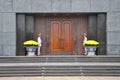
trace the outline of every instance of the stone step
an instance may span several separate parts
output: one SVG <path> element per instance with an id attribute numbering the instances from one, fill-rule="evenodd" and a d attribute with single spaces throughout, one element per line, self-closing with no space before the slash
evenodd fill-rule
<path id="1" fill-rule="evenodd" d="M 107 70 L 103 69 L 104 70 L 100 69 L 101 70 L 98 69 L 94 69 L 96 70 L 92 69 L 91 70 L 85 69 L 87 70 L 82 69 L 74 70 L 75 69 L 69 70 L 64 70 L 66 69 L 62 70 L 61 69 L 59 70 L 60 69 L 54 70 L 43 70 L 45 69 L 39 70 L 33 70 L 35 69 L 31 70 L 27 70 L 25 69 L 21 70 L 17 69 L 19 70 L 6 70 L 8 71 L 4 70 L 0 70 L 0 74 L 3 73 L 1 74 L 5 73 L 9 74 L 7 73 L 39 73 L 37 72 L 42 73 L 74 73 L 72 72 L 77 73 L 120 73 L 120 71 L 119 70 L 115 70 L 105 69 Z"/>
<path id="2" fill-rule="evenodd" d="M 120 74 L 114 73 L 105 73 L 107 74 L 101 73 L 103 74 L 99 73 L 100 74 L 96 73 L 87 73 L 89 74 L 85 73 L 87 74 L 79 73 L 81 74 L 75 73 L 67 73 L 69 74 L 64 73 L 60 74 L 60 73 L 55 74 L 57 73 L 51 74 L 53 73 L 45 74 L 41 73 L 43 74 L 38 73 L 36 74 L 30 74 L 32 73 L 28 74 L 29 73 L 25 74 L 21 73 L 23 74 L 15 74 L 17 73 L 13 74 L 11 73 L 9 74 L 0 74 L 0 77 L 15 77 L 19 76 L 17 77 L 22 76 L 23 77 L 24 76 L 28 76 L 26 77 L 31 76 L 31 77 L 34 76 L 120 76 Z"/>
<path id="3" fill-rule="evenodd" d="M 30 76 L 28 75 L 37 76 L 90 76 L 94 75 L 95 77 L 95 75 L 112 76 L 110 75 L 115 76 L 120 76 L 120 64 L 118 63 L 58 63 L 60 64 L 54 63 L 29 63 L 23 64 L 25 63 L 0 63 L 0 76 Z"/>
<path id="4" fill-rule="evenodd" d="M 0 57 L 0 63 L 13 63 L 11 62 L 18 63 L 28 63 L 32 62 L 37 63 L 52 62 L 120 62 L 120 57 L 118 56 L 112 56 L 114 57 L 108 56 L 69 56 L 71 57 L 65 56 L 52 56 L 54 57 L 49 56 L 35 57 L 30 57 L 23 56 L 19 57 Z"/>
<path id="5" fill-rule="evenodd" d="M 112 67 L 114 66 L 110 67 L 112 66 L 106 67 L 102 66 L 98 67 L 93 66 L 95 67 L 88 66 L 86 67 L 87 66 L 80 67 L 82 66 L 76 66 L 68 67 L 64 67 L 60 66 L 62 67 L 55 66 L 57 67 L 51 66 L 53 67 L 49 66 L 51 67 L 38 67 L 40 66 L 32 67 L 29 66 L 25 67 L 11 67 L 7 66 L 9 67 L 0 67 L 0 71 L 7 71 L 20 70 L 28 70 L 26 71 L 33 70 L 94 70 L 92 69 L 97 70 L 107 70 L 105 69 L 110 70 L 120 70 L 120 69 L 119 65 L 118 67 Z"/>

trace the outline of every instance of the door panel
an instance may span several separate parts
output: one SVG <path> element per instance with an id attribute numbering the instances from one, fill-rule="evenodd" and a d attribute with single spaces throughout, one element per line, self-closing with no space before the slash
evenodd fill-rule
<path id="1" fill-rule="evenodd" d="M 52 21 L 51 24 L 51 38 L 50 42 L 51 40 L 50 50 L 53 51 L 59 51 L 59 44 L 60 30 L 60 22 L 58 21 Z"/>
<path id="2" fill-rule="evenodd" d="M 64 51 L 67 52 L 71 52 L 72 50 L 72 33 L 71 35 L 72 31 L 71 28 L 72 24 L 71 21 L 63 21 L 62 24 L 62 41 L 64 41 L 64 45 L 63 43 L 64 47 Z"/>

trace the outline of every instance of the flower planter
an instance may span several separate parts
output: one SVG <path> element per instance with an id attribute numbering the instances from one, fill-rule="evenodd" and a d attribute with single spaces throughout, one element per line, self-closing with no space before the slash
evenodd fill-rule
<path id="1" fill-rule="evenodd" d="M 26 47 L 27 55 L 28 56 L 35 56 L 35 51 L 36 53 L 37 48 Z"/>
<path id="2" fill-rule="evenodd" d="M 97 47 L 88 47 L 86 48 L 87 50 L 87 55 L 89 56 L 93 56 L 97 54 L 95 54 Z"/>
<path id="3" fill-rule="evenodd" d="M 26 48 L 27 54 L 27 56 L 35 56 L 35 53 L 38 47 L 38 42 L 37 42 L 33 40 L 29 40 L 27 41 L 26 41 L 23 43 L 25 48 Z"/>
<path id="4" fill-rule="evenodd" d="M 98 46 L 99 46 L 99 42 L 98 42 L 94 40 L 89 40 L 85 42 L 84 41 L 83 46 L 84 46 L 87 53 L 87 55 L 93 56 L 96 55 L 95 53 Z"/>

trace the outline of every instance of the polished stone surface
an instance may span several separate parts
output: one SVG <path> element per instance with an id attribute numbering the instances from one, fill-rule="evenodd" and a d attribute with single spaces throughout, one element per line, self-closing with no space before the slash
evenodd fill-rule
<path id="1" fill-rule="evenodd" d="M 55 76 L 47 77 L 43 77 L 45 76 L 39 77 L 40 76 L 36 77 L 0 77 L 0 80 L 120 80 L 120 77 L 115 77 L 111 76 L 107 77 L 108 76 L 101 77 L 103 76 L 96 76 L 98 77 L 94 76 L 79 76 L 81 77 L 77 76 L 72 76 L 74 77 L 68 76 L 63 76 L 55 77 L 57 76 L 53 77 Z"/>

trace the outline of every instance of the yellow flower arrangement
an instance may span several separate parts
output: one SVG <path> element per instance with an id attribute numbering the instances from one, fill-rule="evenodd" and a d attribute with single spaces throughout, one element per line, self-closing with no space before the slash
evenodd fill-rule
<path id="1" fill-rule="evenodd" d="M 89 40 L 85 42 L 82 44 L 86 47 L 98 47 L 99 46 L 99 42 L 94 40 Z"/>
<path id="2" fill-rule="evenodd" d="M 26 41 L 22 44 L 24 44 L 24 47 L 30 47 L 37 48 L 38 46 L 38 42 L 37 42 L 33 40 L 29 40 L 27 41 Z"/>

